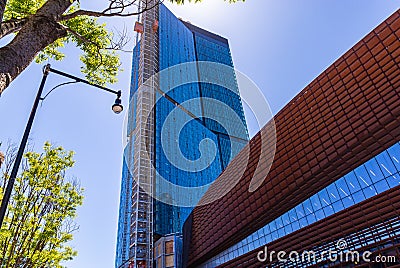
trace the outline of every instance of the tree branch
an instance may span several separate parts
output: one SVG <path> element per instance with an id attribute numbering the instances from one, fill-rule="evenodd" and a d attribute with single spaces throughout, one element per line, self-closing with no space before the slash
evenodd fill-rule
<path id="1" fill-rule="evenodd" d="M 110 45 L 111 46 L 104 49 L 123 51 L 124 52 L 128 52 L 123 50 L 123 48 L 129 43 L 131 39 L 129 38 L 127 29 L 125 25 L 124 26 L 122 30 L 115 28 L 114 27 L 113 32 L 119 37 L 116 39 L 114 39 L 114 35 L 112 38 L 109 38 Z"/>
<path id="2" fill-rule="evenodd" d="M 16 20 L 15 19 L 2 22 L 0 25 L 0 38 L 2 38 L 12 33 L 14 33 L 18 31 L 26 24 L 27 20 L 25 17 L 24 19 Z"/>
<path id="3" fill-rule="evenodd" d="M 124 13 L 124 11 L 126 8 L 131 6 L 135 4 L 135 1 L 127 4 L 122 3 L 125 1 L 119 1 L 121 5 L 117 6 L 112 6 L 112 4 L 111 3 L 109 7 L 102 11 L 82 10 L 78 10 L 70 14 L 68 14 L 61 16 L 59 21 L 65 21 L 79 16 L 102 17 L 124 17 L 135 16 L 140 14 L 153 8 L 163 2 L 164 1 L 160 0 L 154 4 L 150 6 L 149 7 L 147 2 L 146 2 L 144 7 L 140 10 L 134 12 L 130 12 Z M 117 1 L 111 1 L 113 3 Z"/>
<path id="4" fill-rule="evenodd" d="M 64 26 L 65 30 L 75 36 L 78 39 L 85 43 L 89 43 L 95 45 L 97 49 L 96 53 L 97 53 L 100 59 L 100 64 L 97 68 L 101 66 L 103 61 L 103 58 L 100 52 L 101 49 L 104 49 L 101 46 L 93 41 L 86 38 L 73 30 L 69 28 Z"/>
<path id="5" fill-rule="evenodd" d="M 51 18 L 56 21 L 58 21 L 58 20 L 62 15 L 76 0 L 70 1 L 72 0 L 48 0 L 37 12 L 35 15 L 38 16 L 45 16 Z"/>
<path id="6" fill-rule="evenodd" d="M 78 39 L 85 43 L 90 43 L 98 47 L 99 45 L 92 41 L 81 35 L 75 31 L 65 26 L 64 25 L 64 29 L 68 32 L 75 36 Z"/>
<path id="7" fill-rule="evenodd" d="M 125 14 L 117 13 L 106 13 L 106 14 L 101 12 L 88 10 L 79 10 L 70 14 L 64 15 L 61 17 L 59 21 L 64 21 L 69 20 L 76 17 L 80 16 L 84 16 L 99 17 L 110 17 L 117 16 L 124 17 L 138 15 L 142 12 L 134 12 Z"/>

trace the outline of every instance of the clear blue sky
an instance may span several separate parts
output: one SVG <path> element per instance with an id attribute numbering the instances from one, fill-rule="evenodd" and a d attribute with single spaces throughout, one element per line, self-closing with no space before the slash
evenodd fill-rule
<path id="1" fill-rule="evenodd" d="M 266 0 L 247 0 L 247 2 L 229 5 L 220 0 L 205 0 L 202 4 L 179 7 L 168 4 L 177 16 L 229 39 L 236 68 L 250 77 L 264 92 L 274 114 L 278 111 L 312 80 L 371 30 L 400 7 L 400 0 L 383 1 L 379 0 L 282 0 L 278 1 Z M 77 221 L 80 227 L 71 245 L 80 252 L 75 260 L 66 264 L 67 267 L 113 267 L 114 263 L 122 156 L 122 127 L 124 115 L 114 115 L 110 109 L 115 96 L 81 84 L 62 88 L 50 95 L 39 109 L 30 138 L 38 151 L 46 140 L 76 152 L 76 165 L 68 174 L 80 179 L 82 186 L 86 189 L 84 205 L 79 209 Z M 0 108 L 1 122 L 0 141 L 6 142 L 10 140 L 19 144 L 41 77 L 42 65 L 32 64 L 5 92 L 0 98 Z M 64 51 L 68 54 L 64 62 L 51 62 L 53 67 L 79 76 L 79 50 L 69 46 Z M 127 107 L 127 98 L 130 81 L 131 54 L 123 52 L 122 59 L 125 72 L 120 75 L 118 84 L 109 86 L 116 89 L 122 89 L 125 94 L 124 103 Z M 107 20 L 111 24 L 120 28 L 124 24 L 131 33 L 134 18 Z M 96 1 L 81 0 L 83 7 L 100 9 L 108 3 L 104 0 Z M 51 73 L 47 84 L 47 88 L 67 80 Z M 249 126 L 252 135 L 258 130 L 256 125 L 250 121 Z"/>

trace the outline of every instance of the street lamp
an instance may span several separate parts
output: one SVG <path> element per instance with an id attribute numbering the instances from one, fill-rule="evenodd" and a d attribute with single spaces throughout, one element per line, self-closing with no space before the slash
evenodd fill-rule
<path id="1" fill-rule="evenodd" d="M 59 71 L 55 69 L 51 68 L 50 64 L 44 65 L 42 80 L 36 97 L 29 118 L 17 153 L 12 171 L 10 175 L 4 195 L 1 203 L 0 212 L 0 228 L 3 222 L 12 191 L 19 168 L 30 132 L 38 106 L 40 100 L 44 100 L 48 95 L 53 90 L 58 87 L 53 88 L 46 96 L 42 97 L 44 87 L 47 77 L 50 72 L 69 78 L 74 80 L 74 82 L 69 82 L 61 84 L 59 86 L 67 84 L 72 83 L 76 83 L 81 82 L 106 91 L 115 94 L 117 97 L 115 101 L 114 105 L 112 105 L 112 109 L 117 115 L 123 111 L 123 107 L 121 104 L 121 91 L 117 91 L 98 85 L 93 84 L 88 81 L 63 72 Z"/>
<path id="2" fill-rule="evenodd" d="M 121 105 L 121 101 L 120 97 L 116 97 L 118 98 L 116 99 L 114 105 L 112 107 L 112 111 L 113 109 L 114 113 L 118 114 L 122 112 L 123 110 L 123 106 Z"/>

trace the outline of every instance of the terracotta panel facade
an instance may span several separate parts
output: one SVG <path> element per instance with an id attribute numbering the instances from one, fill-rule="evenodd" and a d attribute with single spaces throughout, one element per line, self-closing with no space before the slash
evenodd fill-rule
<path id="1" fill-rule="evenodd" d="M 192 213 L 191 220 L 186 223 L 185 230 L 191 230 L 190 235 L 185 236 L 186 259 L 189 267 L 194 267 L 235 244 L 311 196 L 400 140 L 400 11 L 397 11 L 354 46 L 314 80 L 274 117 L 274 121 L 266 125 L 249 143 L 250 157 L 247 162 L 247 150 L 243 150 L 231 163 L 218 179 L 222 181 L 234 175 L 236 169 L 247 163 L 246 170 L 239 182 L 226 196 L 210 204 L 196 208 Z M 274 123 L 276 127 L 277 143 L 274 161 L 268 174 L 264 171 L 254 173 L 257 166 L 266 166 L 267 158 L 260 158 L 261 150 L 272 152 L 274 147 L 264 138 L 274 134 L 270 131 Z M 253 178 L 263 179 L 263 184 L 254 192 L 249 192 L 249 185 Z M 210 198 L 218 189 L 218 183 L 209 191 L 204 198 Z"/>

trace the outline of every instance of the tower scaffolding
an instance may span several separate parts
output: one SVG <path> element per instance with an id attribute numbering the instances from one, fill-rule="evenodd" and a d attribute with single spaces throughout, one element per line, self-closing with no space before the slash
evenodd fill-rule
<path id="1" fill-rule="evenodd" d="M 154 25 L 158 23 L 158 0 L 141 0 L 141 6 L 155 6 L 143 13 L 140 19 L 140 26 L 143 26 L 142 31 L 137 34 L 142 36 L 139 41 L 140 45 L 138 76 L 138 88 L 135 93 L 136 103 L 136 126 L 131 134 L 131 142 L 134 142 L 128 148 L 127 155 L 133 156 L 133 161 L 128 161 L 134 165 L 130 169 L 133 178 L 132 193 L 132 204 L 129 267 L 152 268 L 153 256 L 153 200 L 152 196 L 155 176 L 152 162 L 154 159 L 154 131 L 155 127 L 154 122 L 154 113 L 152 109 L 154 106 L 156 89 L 158 88 L 158 81 L 150 78 L 158 72 L 158 55 L 159 47 L 157 30 L 154 29 Z"/>

